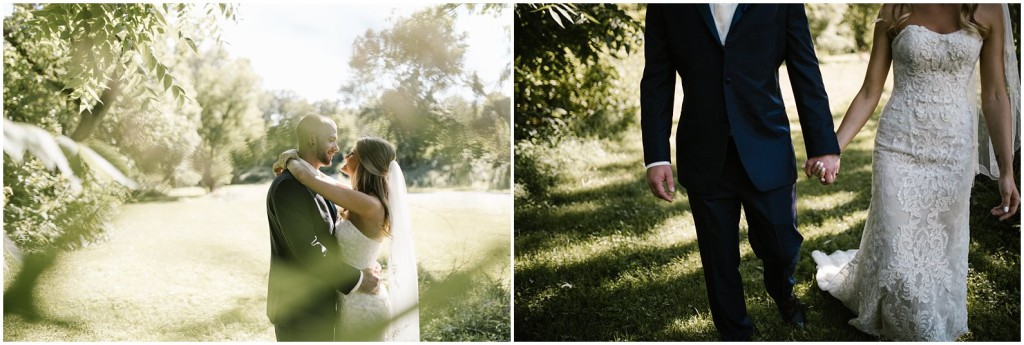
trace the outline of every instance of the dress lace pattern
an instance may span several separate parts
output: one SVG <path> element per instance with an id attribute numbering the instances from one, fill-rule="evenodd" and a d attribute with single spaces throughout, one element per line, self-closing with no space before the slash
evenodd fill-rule
<path id="1" fill-rule="evenodd" d="M 367 330 L 379 327 L 390 319 L 391 308 L 386 287 L 381 285 L 379 294 L 370 294 L 354 291 L 347 295 L 339 294 L 339 307 L 340 311 L 339 322 L 336 330 L 337 338 L 349 340 L 372 341 L 386 341 L 384 329 L 378 334 L 367 334 Z M 336 237 L 341 247 L 343 262 L 359 269 L 365 269 L 374 266 L 381 248 L 381 242 L 370 239 L 361 233 L 351 222 L 343 221 L 336 229 Z"/>
<path id="2" fill-rule="evenodd" d="M 818 265 L 817 281 L 820 288 L 829 292 L 858 315 L 849 323 L 866 333 L 894 340 L 952 341 L 968 331 L 966 304 L 969 232 L 969 200 L 976 162 L 976 107 L 967 96 L 982 44 L 980 37 L 964 29 L 944 35 L 916 25 L 909 25 L 894 38 L 892 45 L 894 80 L 893 92 L 879 119 L 872 162 L 872 198 L 859 250 L 841 251 L 829 255 L 816 251 L 811 254 Z"/>

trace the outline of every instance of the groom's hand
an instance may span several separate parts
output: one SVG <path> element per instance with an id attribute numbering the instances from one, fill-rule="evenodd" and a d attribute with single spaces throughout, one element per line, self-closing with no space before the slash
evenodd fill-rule
<path id="1" fill-rule="evenodd" d="M 813 157 L 807 160 L 803 165 L 807 177 L 816 176 L 822 185 L 829 185 L 835 182 L 840 168 L 840 156 L 837 154 L 830 154 Z"/>
<path id="2" fill-rule="evenodd" d="M 659 165 L 648 168 L 647 171 L 647 183 L 653 194 L 659 198 L 669 202 L 673 201 L 675 191 L 675 187 L 672 175 L 671 165 Z M 667 188 L 668 192 L 666 192 L 666 184 Z"/>
<path id="3" fill-rule="evenodd" d="M 362 282 L 358 289 L 362 292 L 369 294 L 376 294 L 379 292 L 380 274 L 380 265 L 375 266 L 363 270 L 363 277 Z"/>

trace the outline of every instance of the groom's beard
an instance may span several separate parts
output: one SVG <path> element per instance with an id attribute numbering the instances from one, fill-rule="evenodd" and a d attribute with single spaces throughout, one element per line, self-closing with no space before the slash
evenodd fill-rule
<path id="1" fill-rule="evenodd" d="M 328 154 L 328 152 L 326 151 L 322 151 L 318 153 L 317 157 L 320 163 L 324 166 L 330 166 L 332 163 L 332 154 Z"/>

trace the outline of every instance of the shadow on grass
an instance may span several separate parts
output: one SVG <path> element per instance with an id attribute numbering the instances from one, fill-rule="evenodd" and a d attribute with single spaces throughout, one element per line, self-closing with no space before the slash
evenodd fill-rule
<path id="1" fill-rule="evenodd" d="M 702 270 L 699 266 L 688 273 L 660 276 L 650 268 L 667 266 L 678 258 L 696 254 L 698 250 L 695 239 L 668 248 L 621 250 L 578 263 L 554 267 L 550 265 L 536 265 L 516 271 L 516 340 L 581 341 L 652 341 L 715 341 L 718 336 L 711 320 Z M 774 303 L 764 290 L 761 263 L 750 251 L 742 256 L 740 269 L 749 313 L 757 329 L 753 340 L 779 341 L 792 340 L 874 340 L 871 336 L 861 333 L 845 322 L 854 316 L 839 301 L 815 289 L 799 296 L 809 305 L 807 331 L 795 330 L 782 321 Z M 813 278 L 813 261 L 810 269 L 798 269 L 798 285 L 809 285 Z M 806 242 L 804 251 L 809 261 L 809 250 L 827 239 Z M 634 282 L 625 282 L 627 274 L 651 277 Z M 746 237 L 746 231 L 741 231 L 741 237 Z"/>
<path id="2" fill-rule="evenodd" d="M 262 332 L 270 324 L 265 315 L 266 297 L 260 294 L 259 296 L 236 297 L 234 302 L 222 312 L 209 320 L 185 324 L 178 327 L 171 333 L 176 336 L 171 339 L 163 339 L 159 341 L 227 341 L 230 339 L 217 339 L 218 335 L 225 334 L 239 334 L 238 328 L 245 329 L 243 333 L 250 335 Z"/>
<path id="3" fill-rule="evenodd" d="M 630 281 L 625 283 L 624 273 L 643 275 L 645 271 L 667 265 L 677 258 L 697 251 L 696 241 L 686 243 L 666 248 L 648 248 L 607 254 L 579 263 L 557 267 L 537 266 L 516 271 L 516 289 L 515 340 L 581 341 L 594 340 L 665 340 L 663 333 L 675 319 L 697 315 L 699 310 L 707 310 L 706 300 L 686 298 L 686 303 L 680 303 L 680 297 L 704 293 L 702 274 L 699 270 L 667 279 Z M 681 338 L 715 340 L 714 330 L 706 328 L 696 331 L 701 334 L 678 335 Z M 526 300 L 520 296 L 535 296 L 540 298 Z"/>
<path id="4" fill-rule="evenodd" d="M 576 240 L 612 234 L 642 235 L 651 231 L 664 219 L 689 212 L 689 202 L 684 198 L 677 199 L 671 205 L 651 196 L 645 181 L 645 177 L 641 176 L 627 180 L 598 187 L 551 194 L 548 200 L 550 207 L 524 207 L 517 201 L 515 215 L 515 246 L 517 255 L 551 251 L 561 244 L 551 239 L 558 236 L 565 240 Z M 677 191 L 677 198 L 682 191 Z"/>
<path id="5" fill-rule="evenodd" d="M 659 229 L 663 220 L 689 214 L 684 190 L 673 204 L 665 204 L 650 195 L 643 176 L 635 176 L 639 161 L 618 161 L 591 167 L 586 177 L 616 181 L 593 187 L 559 187 L 534 205 L 515 203 L 515 244 L 517 263 L 515 273 L 515 340 L 683 340 L 688 341 L 717 340 L 717 333 L 712 324 L 700 265 L 681 274 L 667 274 L 652 268 L 668 266 L 698 251 L 693 239 L 662 248 L 647 248 L 629 243 Z M 757 330 L 753 340 L 772 341 L 872 341 L 879 340 L 847 324 L 855 315 L 829 294 L 818 289 L 814 280 L 816 267 L 809 253 L 814 250 L 831 251 L 859 247 L 865 220 L 851 217 L 869 208 L 871 195 L 871 145 L 865 145 L 874 137 L 862 136 L 842 156 L 842 171 L 837 183 L 828 187 L 802 176 L 797 181 L 798 200 L 821 198 L 831 205 L 804 204 L 798 212 L 798 224 L 805 237 L 796 274 L 795 292 L 808 306 L 808 327 L 800 332 L 784 324 L 763 286 L 760 262 L 745 243 L 746 231 L 741 229 L 741 246 L 745 250 L 740 267 L 746 293 L 746 304 Z M 989 181 L 978 181 L 972 191 L 969 293 L 969 326 L 973 332 L 959 340 L 1020 340 L 1020 278 L 1020 217 L 1008 222 L 996 222 L 987 210 L 999 202 L 997 187 Z M 561 263 L 556 260 L 573 246 L 607 240 L 616 244 L 581 262 Z M 830 196 L 840 194 L 846 196 L 830 200 Z"/>
<path id="6" fill-rule="evenodd" d="M 718 336 L 711 320 L 702 271 L 699 265 L 692 272 L 679 275 L 659 276 L 654 272 L 638 282 L 621 282 L 658 267 L 667 266 L 682 257 L 698 254 L 696 241 L 692 239 L 667 248 L 614 248 L 606 253 L 575 264 L 541 263 L 516 268 L 516 340 L 667 340 L 704 341 L 717 340 Z M 553 191 L 544 202 L 544 207 L 526 207 L 517 202 L 515 244 L 516 256 L 555 254 L 567 243 L 576 243 L 613 235 L 638 237 L 655 230 L 664 219 L 689 214 L 689 204 L 684 191 L 678 192 L 676 201 L 669 205 L 651 196 L 643 175 L 593 188 Z M 798 224 L 817 226 L 830 219 L 845 217 L 866 207 L 870 200 L 870 193 L 863 193 L 864 184 L 870 185 L 870 151 L 852 150 L 844 154 L 842 183 L 824 187 L 815 179 L 799 178 L 797 184 L 798 198 L 822 196 L 845 191 L 856 193 L 854 199 L 831 209 L 800 210 Z M 750 314 L 759 330 L 754 337 L 766 340 L 803 339 L 870 339 L 849 326 L 838 336 L 826 327 L 820 333 L 795 331 L 781 321 L 774 303 L 764 290 L 760 262 L 750 251 L 742 258 L 741 268 Z M 629 161 L 603 165 L 594 169 L 597 176 L 635 176 L 638 162 Z M 848 314 L 818 311 L 812 307 L 810 318 L 828 317 L 827 323 L 845 324 Z M 847 241 L 835 241 L 834 245 L 843 245 L 858 237 L 862 223 L 841 231 Z M 818 248 L 831 238 L 805 242 L 804 248 Z M 807 274 L 799 279 L 813 279 L 813 261 L 809 268 L 801 267 Z M 827 310 L 843 306 L 833 299 Z M 812 302 L 825 301 L 822 296 Z M 740 239 L 747 237 L 744 229 Z"/>
<path id="7" fill-rule="evenodd" d="M 89 331 L 82 327 L 83 322 L 79 320 L 65 319 L 38 314 L 33 317 L 29 317 L 19 314 L 5 314 L 3 320 L 4 327 L 3 336 L 3 342 L 32 341 L 68 341 L 70 334 L 81 334 Z M 45 340 L 35 339 L 29 340 L 25 340 L 21 330 L 30 327 L 34 328 L 38 327 L 47 329 L 49 334 L 56 335 L 60 335 L 53 339 Z"/>

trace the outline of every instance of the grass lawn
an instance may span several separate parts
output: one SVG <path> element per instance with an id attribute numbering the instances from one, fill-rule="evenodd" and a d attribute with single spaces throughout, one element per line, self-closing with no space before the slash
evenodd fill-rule
<path id="1" fill-rule="evenodd" d="M 678 191 L 676 201 L 668 204 L 653 197 L 645 185 L 639 129 L 635 127 L 622 141 L 570 140 L 547 152 L 561 163 L 556 185 L 546 195 L 531 195 L 518 189 L 515 204 L 515 261 L 515 340 L 588 341 L 717 341 L 710 313 L 692 218 L 684 191 Z M 784 323 L 763 286 L 760 262 L 747 244 L 745 220 L 740 220 L 742 267 L 747 308 L 757 329 L 754 341 L 876 341 L 846 323 L 854 315 L 837 300 L 819 290 L 814 281 L 815 266 L 809 252 L 857 248 L 870 201 L 871 162 L 875 124 L 873 119 L 843 154 L 841 179 L 833 186 L 821 186 L 817 181 L 801 177 L 797 183 L 799 229 L 805 238 L 797 271 L 795 293 L 809 306 L 807 330 L 798 331 Z M 959 340 L 973 341 L 1020 341 L 1020 217 L 1001 223 L 991 220 L 987 210 L 999 203 L 993 184 L 980 180 L 972 194 L 972 209 L 968 308 L 970 332 Z M 866 62 L 855 58 L 823 59 L 822 71 L 832 99 L 836 125 L 859 86 Z M 792 98 L 787 99 L 798 162 L 806 159 Z"/>
<path id="2" fill-rule="evenodd" d="M 164 202 L 137 203 L 124 206 L 107 241 L 62 255 L 56 265 L 42 277 L 39 286 L 40 310 L 46 318 L 38 322 L 28 322 L 18 315 L 4 316 L 4 341 L 274 341 L 274 331 L 265 314 L 267 279 L 270 252 L 265 207 L 267 184 L 227 186 L 210 194 Z M 421 328 L 424 340 L 509 340 L 509 239 L 511 198 L 508 193 L 450 192 L 410 193 L 410 201 L 424 288 L 420 293 L 457 271 L 474 271 L 482 284 L 456 300 L 463 304 L 435 302 L 421 306 Z M 503 319 L 505 328 L 494 327 L 471 333 L 458 333 L 467 321 L 463 314 L 488 320 L 491 327 Z M 496 248 L 503 249 L 505 255 L 489 260 L 500 264 L 473 268 Z"/>

